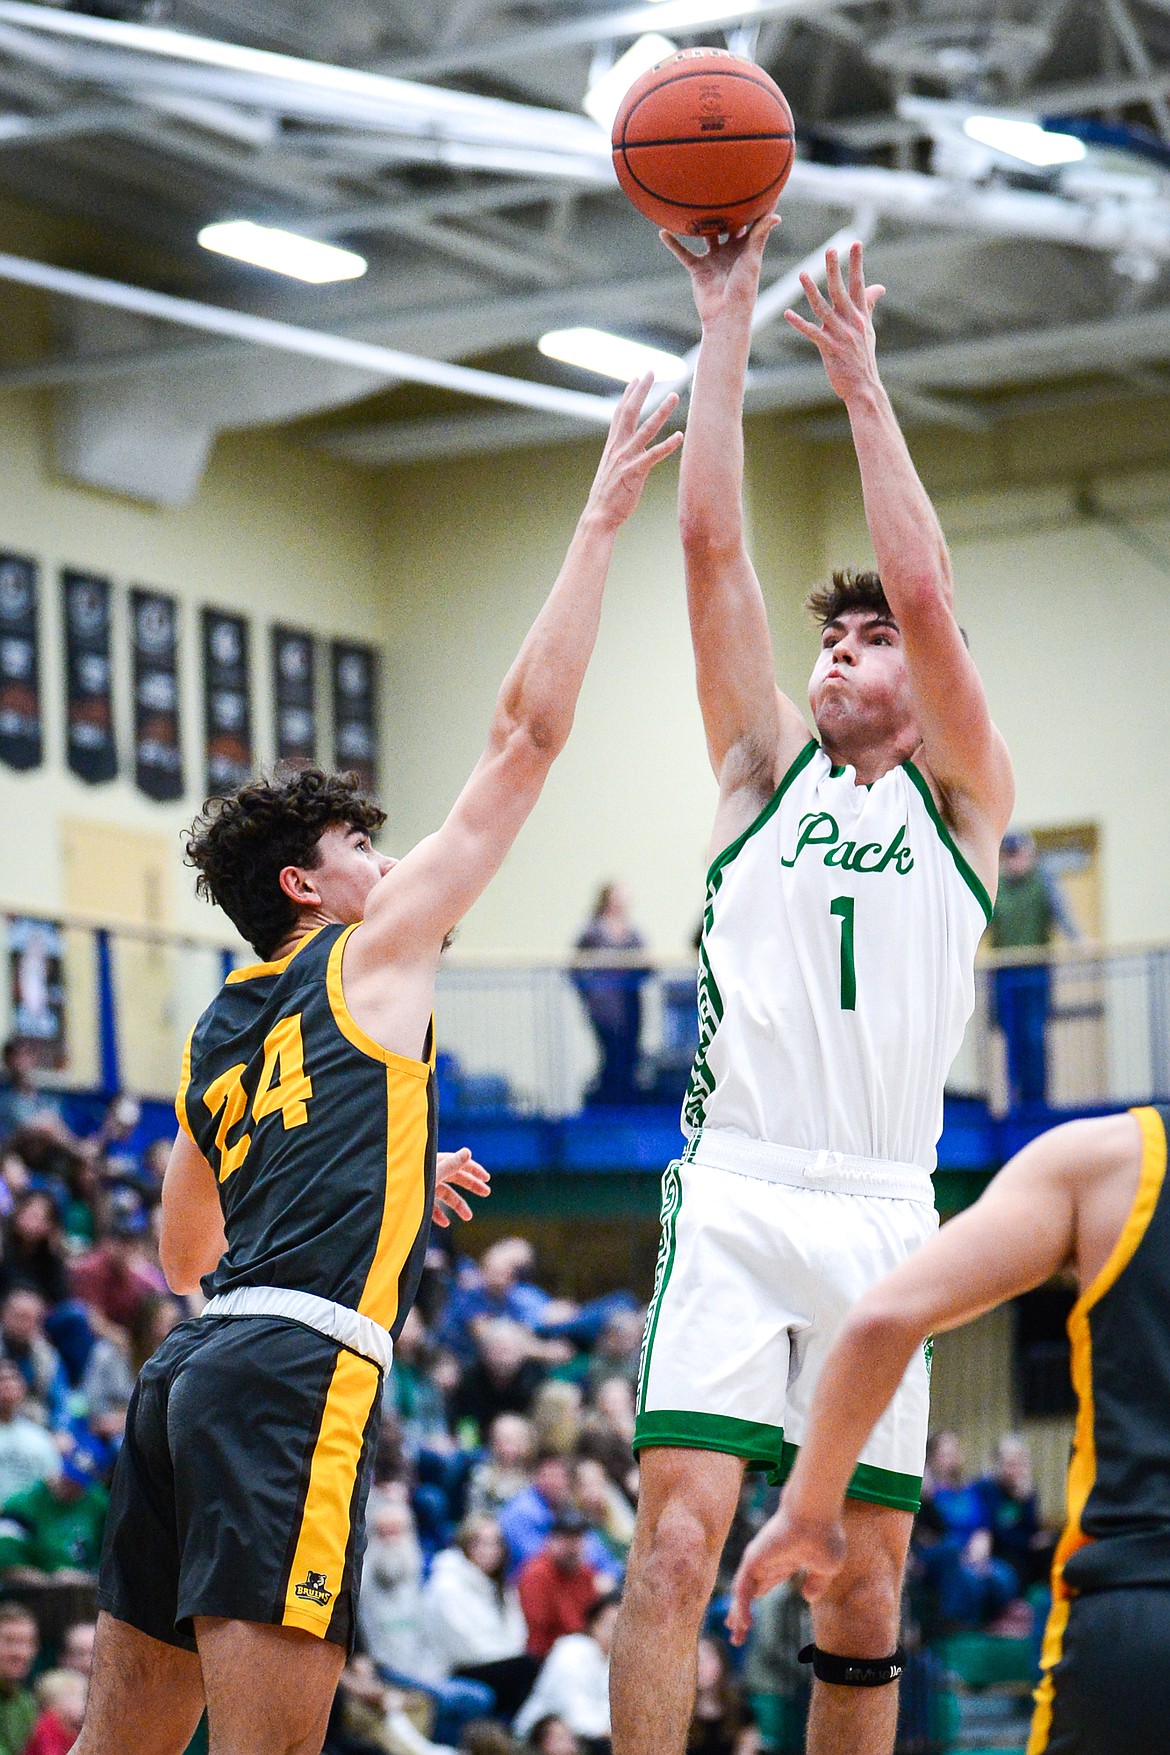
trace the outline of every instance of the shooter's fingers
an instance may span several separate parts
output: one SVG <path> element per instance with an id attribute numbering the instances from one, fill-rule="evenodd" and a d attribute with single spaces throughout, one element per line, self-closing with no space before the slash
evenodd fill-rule
<path id="1" fill-rule="evenodd" d="M 689 249 L 673 234 L 664 228 L 659 231 L 660 240 L 670 252 L 685 267 L 689 270 L 695 263 L 703 260 L 705 255 L 709 253 L 710 245 L 707 252 L 697 252 Z"/>

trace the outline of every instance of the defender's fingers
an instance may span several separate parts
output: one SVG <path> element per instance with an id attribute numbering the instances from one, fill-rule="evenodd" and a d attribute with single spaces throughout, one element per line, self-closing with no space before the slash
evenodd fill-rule
<path id="1" fill-rule="evenodd" d="M 863 268 L 863 245 L 858 241 L 850 246 L 849 261 L 849 294 L 855 304 L 864 305 L 866 292 Z"/>
<path id="2" fill-rule="evenodd" d="M 867 307 L 871 312 L 879 301 L 886 293 L 885 285 L 877 284 L 864 289 Z"/>
<path id="3" fill-rule="evenodd" d="M 847 294 L 841 272 L 838 253 L 835 248 L 829 248 L 826 252 L 825 260 L 826 266 L 826 289 L 833 306 L 839 314 L 846 314 L 848 306 Z"/>
<path id="4" fill-rule="evenodd" d="M 670 391 L 646 417 L 638 431 L 638 440 L 645 442 L 654 437 L 677 407 L 680 399 L 678 392 Z"/>
<path id="5" fill-rule="evenodd" d="M 490 1178 L 486 1172 L 468 1166 L 444 1177 L 440 1185 L 442 1187 L 458 1186 L 476 1194 L 487 1195 L 490 1191 Z"/>
<path id="6" fill-rule="evenodd" d="M 816 317 L 823 322 L 830 314 L 833 308 L 821 293 L 820 289 L 809 273 L 803 271 L 800 276 L 800 283 L 810 307 Z"/>
<path id="7" fill-rule="evenodd" d="M 824 331 L 791 309 L 787 309 L 784 313 L 785 320 L 795 329 L 815 344 L 818 344 Z"/>
<path id="8" fill-rule="evenodd" d="M 448 1187 L 444 1187 L 437 1196 L 437 1203 L 462 1220 L 467 1221 L 472 1218 L 472 1210 L 465 1200 Z"/>
<path id="9" fill-rule="evenodd" d="M 670 434 L 667 439 L 650 448 L 644 455 L 647 461 L 653 466 L 667 457 L 676 453 L 681 447 L 684 441 L 685 434 L 681 431 Z"/>

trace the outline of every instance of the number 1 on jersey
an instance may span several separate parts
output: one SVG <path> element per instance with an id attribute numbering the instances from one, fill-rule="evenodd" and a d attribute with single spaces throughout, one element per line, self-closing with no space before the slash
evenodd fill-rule
<path id="1" fill-rule="evenodd" d="M 842 896 L 834 899 L 830 905 L 830 913 L 841 920 L 840 969 L 840 1005 L 842 1010 L 856 1011 L 856 977 L 854 927 L 855 903 L 854 898 Z"/>

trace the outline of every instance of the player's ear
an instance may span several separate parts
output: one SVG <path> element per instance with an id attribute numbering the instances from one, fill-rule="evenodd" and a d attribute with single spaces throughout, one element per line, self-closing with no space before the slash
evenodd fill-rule
<path id="1" fill-rule="evenodd" d="M 297 866 L 290 865 L 281 869 L 278 879 L 281 890 L 296 907 L 319 905 L 322 900 L 312 872 Z"/>

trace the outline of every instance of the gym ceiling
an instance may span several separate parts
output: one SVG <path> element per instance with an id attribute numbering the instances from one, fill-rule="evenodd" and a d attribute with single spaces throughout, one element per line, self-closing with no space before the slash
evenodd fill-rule
<path id="1" fill-rule="evenodd" d="M 750 408 L 786 411 L 822 432 L 836 419 L 821 367 L 780 319 L 797 267 L 837 234 L 868 238 L 871 274 L 889 286 L 880 328 L 886 374 L 904 419 L 984 432 L 1029 409 L 1082 411 L 1097 398 L 1133 398 L 1135 420 L 1170 388 L 1170 0 L 677 0 L 615 5 L 596 0 L 147 0 L 60 8 L 0 0 L 0 194 L 45 219 L 0 242 L 0 302 L 22 281 L 45 289 L 51 313 L 33 355 L 17 328 L 0 345 L 0 387 L 53 390 L 58 463 L 70 474 L 164 505 L 190 499 L 217 431 L 289 425 L 298 441 L 373 467 L 554 441 L 598 432 L 614 383 L 541 356 L 536 343 L 547 331 L 588 324 L 686 356 L 698 337 L 686 279 L 615 186 L 605 131 L 582 110 L 585 93 L 643 35 L 727 46 L 769 69 L 795 111 L 799 154 L 770 251 L 749 387 Z M 196 240 L 205 225 L 244 218 L 357 251 L 368 265 L 360 278 L 314 286 L 208 252 Z M 985 118 L 1030 121 L 1076 142 L 1065 162 L 1041 166 L 979 138 Z"/>

